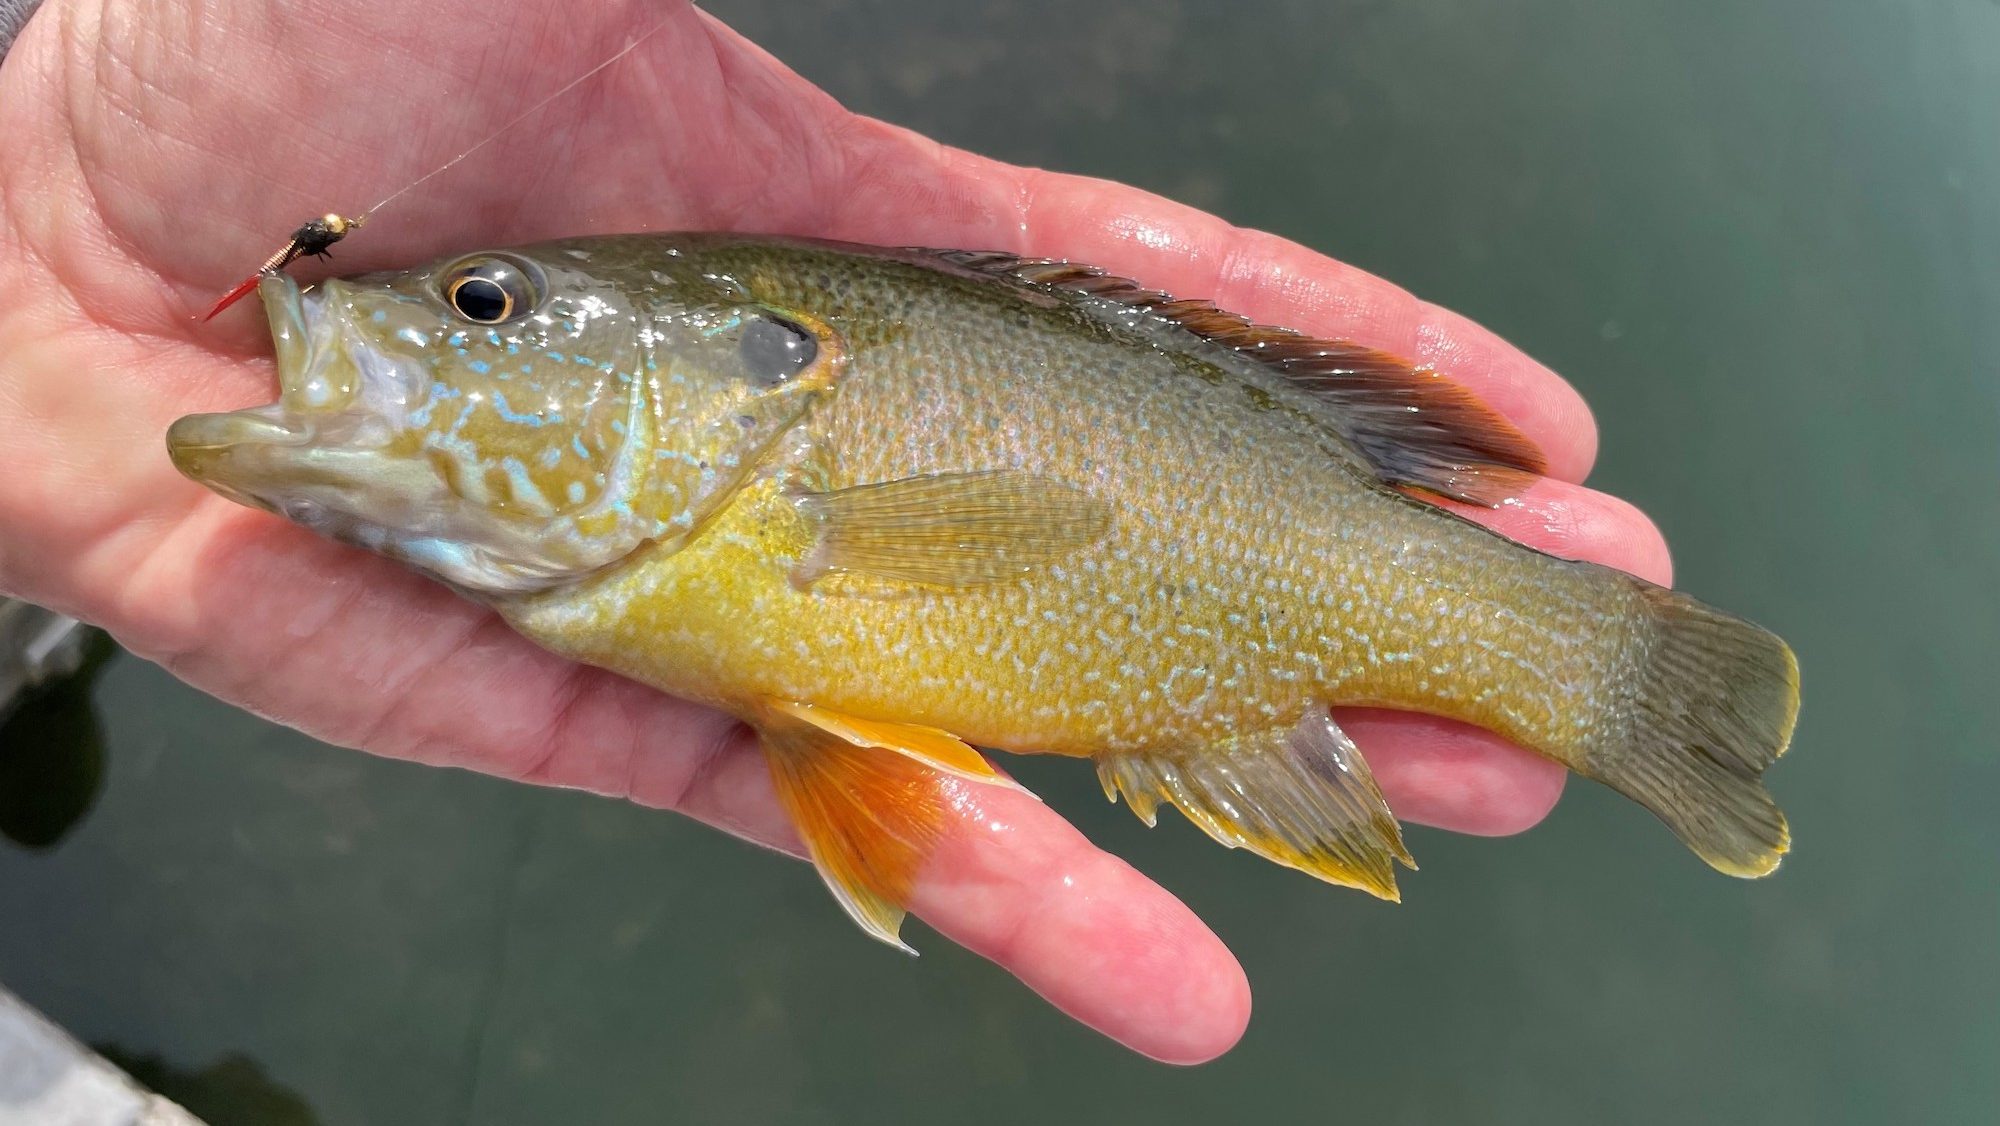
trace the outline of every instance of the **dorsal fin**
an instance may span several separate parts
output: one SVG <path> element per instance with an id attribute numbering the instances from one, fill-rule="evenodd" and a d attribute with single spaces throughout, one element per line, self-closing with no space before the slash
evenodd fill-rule
<path id="1" fill-rule="evenodd" d="M 1099 312 L 1137 329 L 1135 314 L 1160 328 L 1173 329 L 1289 378 L 1329 407 L 1328 421 L 1382 481 L 1473 503 L 1492 504 L 1518 492 L 1528 478 L 1546 472 L 1545 458 L 1532 441 L 1471 393 L 1432 370 L 1418 368 L 1392 354 L 1347 341 L 1314 338 L 1290 329 L 1261 325 L 1202 300 L 1178 299 L 1087 265 L 1058 260 L 1024 258 L 999 252 L 917 251 L 972 273 L 1012 281 Z"/>

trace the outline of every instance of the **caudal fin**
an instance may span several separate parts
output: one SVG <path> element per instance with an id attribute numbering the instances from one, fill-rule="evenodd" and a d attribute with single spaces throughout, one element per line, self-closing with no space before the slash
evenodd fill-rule
<path id="1" fill-rule="evenodd" d="M 1641 592 L 1652 613 L 1656 636 L 1629 703 L 1627 737 L 1588 755 L 1581 771 L 1644 805 L 1668 825 L 1679 838 L 1712 867 L 1729 875 L 1753 878 L 1773 872 L 1790 843 L 1786 819 L 1762 784 L 1761 773 L 1789 747 L 1799 705 L 1799 674 L 1793 651 L 1773 633 L 1670 590 L 1644 585 Z"/>

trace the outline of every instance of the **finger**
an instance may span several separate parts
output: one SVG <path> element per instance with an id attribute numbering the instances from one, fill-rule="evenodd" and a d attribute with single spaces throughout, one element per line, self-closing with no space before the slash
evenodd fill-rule
<path id="1" fill-rule="evenodd" d="M 1476 393 L 1542 448 L 1554 478 L 1582 481 L 1595 457 L 1596 431 L 1590 412 L 1579 394 L 1550 370 L 1469 320 L 1417 298 L 1394 284 L 1277 236 L 1235 227 L 1211 215 L 1120 185 L 1084 178 L 1044 174 L 1031 177 L 1025 225 L 1030 253 L 1076 257 L 1119 271 L 1141 271 L 1148 285 L 1208 297 L 1220 306 L 1258 320 L 1321 336 L 1357 340 L 1439 372 Z"/>
<path id="2" fill-rule="evenodd" d="M 1204 298 L 1256 320 L 1321 335 L 1355 340 L 1402 355 L 1460 382 L 1487 400 L 1544 449 L 1552 477 L 1580 482 L 1595 458 L 1596 429 L 1584 400 L 1554 373 L 1467 319 L 1417 299 L 1397 286 L 1274 235 L 1234 227 L 1221 219 L 1134 188 L 1097 179 L 1025 169 L 943 146 L 916 133 L 830 108 L 811 84 L 710 16 L 703 15 L 718 54 L 785 76 L 811 105 L 821 133 L 838 139 L 834 158 L 816 161 L 820 175 L 794 178 L 816 190 L 815 205 L 770 217 L 782 229 L 867 242 L 992 249 L 1085 261 L 1180 296 Z"/>
<path id="3" fill-rule="evenodd" d="M 1363 271 L 1271 234 L 1237 228 L 1213 216 L 1128 186 L 1082 177 L 1035 171 L 967 154 L 880 122 L 855 119 L 837 133 L 845 147 L 835 173 L 821 177 L 829 205 L 796 212 L 798 231 L 870 243 L 973 247 L 1084 261 L 1179 296 L 1202 297 L 1255 320 L 1383 348 L 1443 374 L 1478 394 L 1543 448 L 1552 477 L 1579 482 L 1588 472 L 1596 452 L 1595 422 L 1580 395 L 1553 372 L 1483 328 Z"/>
<path id="4" fill-rule="evenodd" d="M 1543 449 L 1552 477 L 1579 482 L 1587 473 L 1597 450 L 1595 424 L 1581 396 L 1550 370 L 1469 320 L 1416 298 L 1395 285 L 1279 237 L 1235 227 L 1218 218 L 1133 188 L 1082 177 L 1034 172 L 947 150 L 884 126 L 870 141 L 886 149 L 905 149 L 906 168 L 881 155 L 857 165 L 863 176 L 925 178 L 961 191 L 881 192 L 879 183 L 853 184 L 841 197 L 847 205 L 833 217 L 841 236 L 863 241 L 985 247 L 1084 261 L 1180 296 L 1202 297 L 1258 321 L 1379 347 L 1448 376 L 1482 397 Z M 968 195 L 994 206 L 968 207 Z M 996 190 L 1011 203 L 1000 208 Z"/>
<path id="5" fill-rule="evenodd" d="M 219 512 L 203 543 L 177 542 L 175 558 L 190 561 L 135 576 L 135 594 L 157 608 L 127 634 L 135 646 L 192 680 L 321 737 L 424 763 L 465 767 L 530 782 L 581 788 L 687 813 L 741 836 L 799 855 L 800 845 L 779 805 L 753 735 L 728 716 L 555 657 L 510 632 L 497 617 L 396 568 L 310 537 L 256 514 Z M 1221 1055 L 1241 1035 L 1250 1005 L 1244 975 L 1218 939 L 1172 896 L 1125 864 L 1095 849 L 1055 813 L 1029 797 L 996 787 L 972 787 L 914 896 L 911 907 L 946 936 L 995 961 L 1075 1018 L 1150 1056 L 1182 1063 Z M 226 654 L 207 648 L 228 618 L 270 622 L 276 629 L 239 637 Z"/>
<path id="6" fill-rule="evenodd" d="M 1471 725 L 1430 716 L 1379 709 L 1336 708 L 1335 720 L 1364 753 L 1389 807 L 1400 820 L 1481 836 L 1505 836 L 1529 829 L 1551 813 L 1569 776 L 1565 768 Z"/>
<path id="7" fill-rule="evenodd" d="M 946 842 L 919 887 L 912 905 L 923 918 L 947 937 L 996 962 L 1070 1016 L 1143 1054 L 1172 1063 L 1197 1063 L 1219 1056 L 1238 1042 L 1250 1013 L 1249 987 L 1242 970 L 1223 944 L 1184 904 L 1121 860 L 1096 849 L 1056 814 L 1027 796 L 996 791 L 981 795 L 981 806 Z"/>
<path id="8" fill-rule="evenodd" d="M 1671 586 L 1673 569 L 1668 545 L 1655 524 L 1630 502 L 1589 488 L 1552 479 L 1534 481 L 1523 493 L 1490 508 L 1445 501 L 1441 505 L 1520 543 L 1561 558 L 1591 562 L 1619 569 L 1661 586 Z"/>
<path id="9" fill-rule="evenodd" d="M 952 805 L 954 819 L 918 883 L 909 907 L 942 935 L 993 961 L 1070 1016 L 1141 1053 L 1170 1063 L 1201 1063 L 1227 1051 L 1242 1036 L 1250 1011 L 1249 985 L 1240 967 L 1215 935 L 1180 901 L 1127 864 L 1093 846 L 1055 812 L 1029 796 L 996 787 L 967 785 Z M 685 779 L 665 780 L 661 790 L 644 796 L 797 856 L 804 850 L 781 812 L 754 736 L 741 729 L 718 747 L 712 760 Z"/>

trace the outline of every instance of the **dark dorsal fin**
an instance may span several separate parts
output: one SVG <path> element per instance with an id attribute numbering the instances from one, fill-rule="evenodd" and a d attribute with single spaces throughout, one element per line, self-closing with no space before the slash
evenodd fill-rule
<path id="1" fill-rule="evenodd" d="M 1416 368 L 1397 356 L 1348 341 L 1319 339 L 1288 329 L 1257 324 L 1203 300 L 1178 299 L 1090 266 L 1057 260 L 1023 258 L 999 252 L 920 251 L 926 255 L 977 274 L 1009 280 L 1086 305 L 1097 303 L 1131 327 L 1135 313 L 1161 327 L 1175 328 L 1285 376 L 1332 408 L 1327 419 L 1382 481 L 1473 503 L 1492 504 L 1514 494 L 1547 466 L 1536 444 L 1475 396 L 1432 370 Z"/>

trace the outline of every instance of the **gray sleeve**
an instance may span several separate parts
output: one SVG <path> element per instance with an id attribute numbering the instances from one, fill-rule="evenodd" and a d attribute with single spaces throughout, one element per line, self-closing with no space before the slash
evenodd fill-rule
<path id="1" fill-rule="evenodd" d="M 0 58 L 4 58 L 22 27 L 39 5 L 42 0 L 0 0 Z"/>

